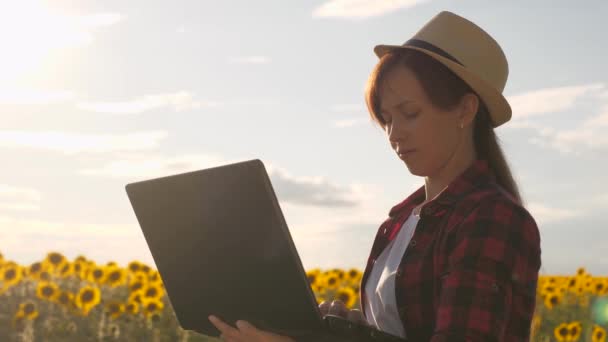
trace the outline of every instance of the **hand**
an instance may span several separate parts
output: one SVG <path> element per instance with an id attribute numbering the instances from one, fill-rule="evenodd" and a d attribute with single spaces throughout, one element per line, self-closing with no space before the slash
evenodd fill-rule
<path id="1" fill-rule="evenodd" d="M 236 321 L 236 328 L 229 325 L 215 316 L 211 315 L 208 318 L 221 333 L 220 337 L 223 341 L 230 342 L 296 342 L 295 340 L 289 337 L 258 329 L 249 322 L 242 320 Z"/>
<path id="2" fill-rule="evenodd" d="M 365 325 L 369 326 L 370 325 L 365 318 L 360 310 L 356 309 L 348 309 L 344 303 L 340 300 L 335 300 L 332 302 L 324 301 L 319 304 L 319 308 L 323 316 L 330 314 L 342 317 L 348 320 L 356 323 Z"/>

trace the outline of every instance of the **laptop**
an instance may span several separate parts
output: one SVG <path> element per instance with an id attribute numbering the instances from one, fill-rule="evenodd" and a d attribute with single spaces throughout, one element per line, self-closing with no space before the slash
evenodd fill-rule
<path id="1" fill-rule="evenodd" d="M 164 283 L 168 300 L 182 328 L 210 336 L 219 336 L 220 332 L 207 318 L 211 313 L 234 327 L 237 320 L 246 320 L 261 329 L 292 337 L 298 341 L 408 341 L 400 337 L 333 315 L 322 315 L 291 236 L 263 162 L 259 158 L 205 169 L 130 183 L 124 187 L 153 259 Z"/>

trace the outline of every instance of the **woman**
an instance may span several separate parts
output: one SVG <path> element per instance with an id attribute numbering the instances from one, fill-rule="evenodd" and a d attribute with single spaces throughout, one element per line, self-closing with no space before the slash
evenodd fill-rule
<path id="1" fill-rule="evenodd" d="M 366 90 L 366 100 L 371 117 L 386 133 L 391 146 L 413 175 L 425 177 L 425 184 L 391 209 L 387 219 L 379 226 L 362 279 L 360 295 L 362 312 L 347 309 L 338 301 L 320 303 L 321 311 L 364 322 L 387 332 L 415 341 L 529 341 L 531 321 L 535 310 L 536 286 L 541 263 L 540 234 L 534 218 L 523 206 L 518 190 L 493 130 L 510 119 L 512 110 L 502 94 L 507 79 L 508 69 L 506 57 L 497 42 L 477 25 L 451 12 L 443 11 L 433 18 L 403 45 L 379 45 L 373 50 L 380 59 L 369 78 Z M 212 318 L 226 341 L 294 341 L 291 337 L 277 335 L 259 330 L 245 322 L 244 329 L 234 328 Z"/>

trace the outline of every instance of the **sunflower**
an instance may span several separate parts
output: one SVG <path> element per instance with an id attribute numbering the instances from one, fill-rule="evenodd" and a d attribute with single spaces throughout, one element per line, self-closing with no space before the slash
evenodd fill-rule
<path id="1" fill-rule="evenodd" d="M 570 339 L 570 330 L 567 323 L 561 323 L 561 324 L 557 326 L 554 330 L 554 335 L 558 342 L 559 341 L 569 341 Z"/>
<path id="2" fill-rule="evenodd" d="M 106 283 L 110 285 L 113 288 L 122 285 L 126 282 L 127 276 L 127 272 L 125 269 L 115 266 L 109 266 L 107 269 Z"/>
<path id="3" fill-rule="evenodd" d="M 49 252 L 46 257 L 44 261 L 44 262 L 48 263 L 52 270 L 56 271 L 61 268 L 62 265 L 67 262 L 67 260 L 64 255 L 58 252 Z"/>
<path id="4" fill-rule="evenodd" d="M 125 306 L 125 312 L 134 315 L 140 312 L 140 305 L 139 303 L 134 301 L 129 301 Z"/>
<path id="5" fill-rule="evenodd" d="M 592 336 L 592 342 L 605 342 L 606 340 L 606 331 L 603 327 L 596 325 L 595 324 L 593 329 Z"/>
<path id="6" fill-rule="evenodd" d="M 54 302 L 59 294 L 60 290 L 56 283 L 46 281 L 40 281 L 37 286 L 36 294 L 38 298 Z"/>
<path id="7" fill-rule="evenodd" d="M 110 317 L 112 319 L 116 319 L 122 315 L 125 311 L 125 304 L 121 302 L 117 301 L 112 301 L 108 303 L 107 303 L 105 307 L 106 311 Z"/>
<path id="8" fill-rule="evenodd" d="M 134 272 L 132 273 L 138 272 L 141 268 L 141 263 L 137 261 L 133 261 L 129 262 L 127 267 L 129 271 Z"/>
<path id="9" fill-rule="evenodd" d="M 320 269 L 318 268 L 314 268 L 314 269 L 307 271 L 306 272 L 306 276 L 308 281 L 310 285 L 314 285 L 318 280 L 321 273 Z"/>
<path id="10" fill-rule="evenodd" d="M 129 285 L 128 285 L 130 292 L 135 292 L 143 288 L 148 283 L 147 279 L 145 275 L 141 273 L 136 273 L 138 274 L 133 275 L 129 282 Z"/>
<path id="11" fill-rule="evenodd" d="M 336 293 L 336 298 L 340 300 L 344 303 L 346 307 L 350 309 L 356 302 L 357 298 L 355 291 L 351 288 L 347 286 L 343 287 L 341 287 Z"/>
<path id="12" fill-rule="evenodd" d="M 86 262 L 77 260 L 72 263 L 72 265 L 74 274 L 80 278 L 82 280 L 88 279 L 87 278 L 88 265 Z"/>
<path id="13" fill-rule="evenodd" d="M 149 266 L 145 264 L 140 264 L 140 270 L 146 274 L 150 274 L 149 273 L 151 270 L 150 266 Z"/>
<path id="14" fill-rule="evenodd" d="M 42 262 L 35 262 L 31 264 L 25 269 L 25 275 L 30 278 L 33 279 L 39 279 L 39 277 L 40 273 L 44 270 Z"/>
<path id="15" fill-rule="evenodd" d="M 64 265 L 60 267 L 59 271 L 58 271 L 61 278 L 66 278 L 72 275 L 74 275 L 76 274 L 75 269 L 75 263 L 67 261 Z"/>
<path id="16" fill-rule="evenodd" d="M 162 284 L 162 279 L 159 271 L 158 270 L 154 270 L 150 272 L 148 279 L 151 283 L 157 283 Z"/>
<path id="17" fill-rule="evenodd" d="M 582 332 L 582 323 L 579 321 L 574 321 L 570 323 L 569 322 L 568 326 L 570 338 L 572 341 L 576 341 L 579 339 Z"/>
<path id="18" fill-rule="evenodd" d="M 23 278 L 25 273 L 23 267 L 13 262 L 7 262 L 2 268 L 0 272 L 0 281 L 2 281 L 5 288 L 7 289 L 13 286 L 18 284 Z"/>
<path id="19" fill-rule="evenodd" d="M 141 290 L 139 290 L 134 292 L 133 292 L 129 295 L 128 300 L 128 302 L 132 302 L 140 304 L 144 303 L 143 302 L 143 294 Z"/>
<path id="20" fill-rule="evenodd" d="M 97 265 L 95 265 L 90 271 L 88 275 L 88 280 L 93 283 L 99 284 L 100 285 L 105 283 L 107 276 L 107 271 L 106 267 Z"/>
<path id="21" fill-rule="evenodd" d="M 148 317 L 153 314 L 158 312 L 158 313 L 162 312 L 163 308 L 164 308 L 164 304 L 162 300 L 149 298 L 147 299 L 142 299 L 142 310 L 145 316 Z"/>
<path id="22" fill-rule="evenodd" d="M 332 273 L 324 277 L 324 285 L 329 289 L 337 289 L 340 284 L 340 280 L 338 276 L 338 275 Z"/>
<path id="23" fill-rule="evenodd" d="M 558 294 L 554 293 L 553 293 L 546 295 L 544 302 L 545 306 L 549 309 L 553 309 L 556 305 L 560 304 L 562 300 L 562 296 Z"/>
<path id="24" fill-rule="evenodd" d="M 60 304 L 63 307 L 70 310 L 71 311 L 77 308 L 75 301 L 75 296 L 72 292 L 64 290 L 60 291 L 56 298 L 56 303 Z"/>
<path id="25" fill-rule="evenodd" d="M 158 323 L 160 321 L 161 317 L 160 313 L 158 312 L 154 312 L 148 316 L 148 320 L 153 323 Z"/>
<path id="26" fill-rule="evenodd" d="M 76 297 L 76 303 L 77 307 L 81 309 L 84 315 L 88 315 L 89 311 L 97 305 L 101 301 L 101 296 L 99 288 L 95 286 L 86 286 L 81 288 Z"/>
<path id="27" fill-rule="evenodd" d="M 164 294 L 164 290 L 157 284 L 151 283 L 147 283 L 141 290 L 143 298 L 153 298 L 160 299 Z"/>
<path id="28" fill-rule="evenodd" d="M 592 293 L 597 296 L 599 296 L 603 295 L 605 290 L 608 285 L 605 279 L 603 278 L 595 278 L 594 281 L 592 288 Z"/>
<path id="29" fill-rule="evenodd" d="M 361 279 L 362 275 L 362 274 L 359 270 L 355 268 L 351 268 L 347 273 L 347 279 L 351 281 L 352 282 L 357 282 Z"/>
<path id="30" fill-rule="evenodd" d="M 579 276 L 582 276 L 586 274 L 586 269 L 584 267 L 580 267 L 577 269 L 577 273 L 575 273 Z"/>
<path id="31" fill-rule="evenodd" d="M 26 302 L 20 304 L 19 307 L 19 311 L 23 312 L 23 315 L 25 319 L 33 320 L 34 319 L 39 315 L 38 311 L 36 310 L 36 306 L 34 302 L 30 301 L 26 301 Z"/>

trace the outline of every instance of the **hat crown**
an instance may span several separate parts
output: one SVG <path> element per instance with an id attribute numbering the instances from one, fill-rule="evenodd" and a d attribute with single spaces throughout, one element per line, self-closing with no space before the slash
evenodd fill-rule
<path id="1" fill-rule="evenodd" d="M 508 64 L 505 54 L 497 42 L 492 37 L 476 24 L 449 11 L 442 11 L 425 24 L 412 38 L 424 41 L 444 51 L 458 61 L 466 68 L 493 86 L 501 93 L 504 89 L 508 75 Z"/>

